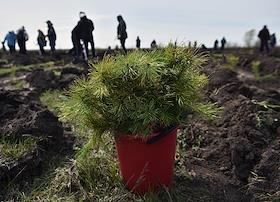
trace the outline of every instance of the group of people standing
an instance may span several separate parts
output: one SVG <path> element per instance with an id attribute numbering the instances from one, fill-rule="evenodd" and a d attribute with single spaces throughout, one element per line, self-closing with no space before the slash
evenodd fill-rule
<path id="1" fill-rule="evenodd" d="M 220 49 L 223 50 L 224 50 L 225 46 L 227 42 L 224 36 L 221 40 L 221 45 Z M 214 43 L 214 50 L 218 50 L 219 46 L 219 42 L 217 38 Z"/>
<path id="2" fill-rule="evenodd" d="M 71 36 L 73 47 L 69 52 L 73 54 L 75 60 L 80 60 L 81 56 L 84 60 L 88 60 L 89 54 L 89 44 L 91 45 L 92 57 L 96 56 L 94 39 L 93 36 L 94 26 L 93 21 L 87 18 L 85 12 L 79 12 L 79 20 L 77 24 L 71 32 Z M 6 41 L 9 48 L 10 53 L 12 54 L 16 52 L 15 46 L 18 42 L 19 49 L 19 53 L 26 54 L 26 43 L 29 38 L 24 26 L 17 31 L 17 33 L 11 31 L 6 35 L 4 40 L 2 43 L 4 48 Z M 50 48 L 52 53 L 54 54 L 56 50 L 56 42 L 57 36 L 54 28 L 52 23 L 49 19 L 46 23 L 48 28 L 47 35 L 45 35 L 39 28 L 38 33 L 37 42 L 39 46 L 41 56 L 46 54 L 44 48 L 47 44 L 47 39 L 48 39 Z M 260 40 L 260 50 L 262 53 L 265 49 L 268 53 L 270 48 L 274 48 L 276 45 L 276 38 L 275 34 L 270 35 L 269 31 L 265 25 L 262 30 L 259 32 L 258 36 Z M 117 19 L 118 23 L 117 30 L 117 37 L 125 54 L 128 52 L 125 45 L 126 40 L 128 37 L 126 24 L 122 16 L 118 14 Z M 223 50 L 227 42 L 224 36 L 220 41 L 221 45 L 219 48 L 219 39 L 215 40 L 213 49 L 216 50 L 220 49 Z M 140 49 L 141 45 L 141 41 L 138 35 L 136 41 L 136 48 Z M 157 48 L 156 40 L 153 40 L 151 44 L 151 49 Z M 203 44 L 202 48 L 203 47 L 207 48 Z"/>
<path id="3" fill-rule="evenodd" d="M 93 37 L 94 25 L 92 21 L 93 20 L 88 19 L 85 13 L 86 12 L 80 12 L 79 15 L 80 19 L 78 23 L 74 28 L 71 33 L 72 43 L 73 43 L 73 47 L 69 52 L 73 54 L 75 59 L 76 60 L 80 60 L 79 59 L 82 55 L 83 59 L 87 60 L 89 56 L 89 52 L 88 45 L 89 43 L 91 45 L 92 53 L 92 57 L 96 57 L 95 46 Z M 128 37 L 126 29 L 126 24 L 122 16 L 118 14 L 117 19 L 119 23 L 117 29 L 117 38 L 120 40 L 121 46 L 124 52 L 127 53 L 127 48 L 126 50 L 125 44 L 127 37 Z M 140 38 L 139 40 L 139 48 L 140 46 Z"/>
<path id="4" fill-rule="evenodd" d="M 56 48 L 55 50 L 57 36 L 54 28 L 52 22 L 48 20 L 46 23 L 47 23 L 48 28 L 47 35 L 44 34 L 43 31 L 39 30 L 38 31 L 37 43 L 38 43 L 40 49 L 40 53 L 41 55 L 45 55 L 45 51 L 44 48 L 47 44 L 47 42 L 46 38 L 48 38 L 51 51 L 54 55 Z"/>
<path id="5" fill-rule="evenodd" d="M 13 55 L 16 51 L 15 47 L 17 42 L 19 49 L 19 53 L 22 54 L 26 54 L 27 52 L 26 47 L 26 43 L 29 39 L 29 37 L 26 31 L 24 26 L 22 26 L 16 33 L 13 31 L 9 31 L 5 37 L 3 42 L 2 43 L 4 48 L 6 42 L 9 48 L 9 52 Z M 46 35 L 40 30 L 38 30 L 38 35 L 37 40 L 40 50 L 41 55 L 45 55 L 44 47 L 48 44 L 46 38 L 48 38 L 52 53 L 56 52 L 55 51 L 56 35 L 56 33 L 51 22 L 52 21 L 47 21 L 48 29 L 48 34 Z"/>
<path id="6" fill-rule="evenodd" d="M 79 15 L 80 19 L 77 24 L 74 28 L 71 33 L 71 37 L 73 45 L 73 48 L 69 52 L 73 54 L 75 59 L 79 60 L 81 56 L 86 60 L 88 59 L 89 55 L 89 44 L 91 45 L 92 53 L 92 57 L 96 56 L 95 50 L 95 46 L 93 37 L 94 25 L 92 20 L 88 19 L 85 12 L 80 12 Z M 13 30 L 9 32 L 2 43 L 4 48 L 6 41 L 9 48 L 11 54 L 15 53 L 15 49 L 16 43 L 18 43 L 19 49 L 19 53 L 25 54 L 27 53 L 26 48 L 26 43 L 29 38 L 27 33 L 24 27 L 20 28 L 16 34 Z M 48 20 L 46 23 L 48 28 L 47 35 L 44 34 L 42 30 L 38 30 L 37 42 L 40 50 L 41 55 L 46 55 L 44 48 L 47 44 L 47 39 L 48 39 L 50 47 L 52 53 L 55 53 L 55 49 L 57 36 L 54 28 L 52 22 Z M 118 14 L 117 18 L 118 22 L 117 33 L 117 37 L 120 41 L 121 46 L 124 52 L 127 53 L 127 50 L 125 44 L 127 37 L 128 37 L 126 29 L 126 24 L 122 16 Z M 140 40 L 138 36 L 137 48 L 138 46 L 140 49 Z"/>
<path id="7" fill-rule="evenodd" d="M 29 38 L 24 26 L 23 26 L 16 33 L 13 31 L 9 31 L 5 37 L 3 43 L 2 41 L 3 47 L 6 42 L 9 48 L 10 53 L 13 54 L 16 52 L 15 45 L 16 47 L 16 43 L 18 43 L 19 49 L 19 53 L 24 54 L 26 54 L 26 40 L 27 42 Z"/>
<path id="8" fill-rule="evenodd" d="M 262 54 L 265 50 L 267 54 L 270 50 L 271 49 L 275 47 L 277 42 L 276 35 L 274 32 L 271 36 L 266 24 L 259 32 L 258 35 L 259 40 L 260 38 L 260 51 Z M 220 40 L 221 45 L 220 49 L 222 50 L 224 49 L 227 42 L 224 36 L 221 41 Z M 219 48 L 219 42 L 217 38 L 214 43 L 214 47 L 213 48 L 214 50 L 218 50 Z"/>

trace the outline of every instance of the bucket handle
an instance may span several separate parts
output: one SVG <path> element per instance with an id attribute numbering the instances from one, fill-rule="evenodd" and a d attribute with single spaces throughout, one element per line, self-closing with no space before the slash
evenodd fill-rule
<path id="1" fill-rule="evenodd" d="M 157 135 L 153 137 L 152 137 L 146 141 L 146 144 L 153 144 L 155 143 L 169 134 L 176 128 L 178 127 L 176 125 L 172 125 L 168 127 L 163 131 L 161 132 Z"/>

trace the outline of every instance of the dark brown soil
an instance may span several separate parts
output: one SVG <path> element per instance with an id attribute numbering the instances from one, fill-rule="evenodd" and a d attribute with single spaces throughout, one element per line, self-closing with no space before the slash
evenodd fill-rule
<path id="1" fill-rule="evenodd" d="M 23 179 L 28 179 L 32 176 L 40 174 L 41 170 L 41 164 L 49 151 L 57 150 L 63 143 L 63 130 L 62 123 L 59 122 L 57 117 L 45 107 L 36 101 L 31 100 L 30 97 L 23 95 L 23 92 L 19 91 L 10 91 L 0 90 L 0 138 L 12 143 L 17 144 L 21 140 L 28 138 L 33 138 L 36 143 L 36 147 L 19 157 L 17 160 L 8 158 L 6 158 L 0 154 L 0 196 L 1 201 L 1 192 L 9 182 L 16 182 Z"/>
<path id="2" fill-rule="evenodd" d="M 40 94 L 41 93 L 46 91 L 47 90 L 53 90 L 57 89 L 58 90 L 67 89 L 73 82 L 73 81 L 79 77 L 85 76 L 88 72 L 87 69 L 82 69 L 78 67 L 74 68 L 75 67 L 68 67 L 60 69 L 60 75 L 56 76 L 52 70 L 36 69 L 29 73 L 27 75 L 25 80 L 33 90 Z"/>
<path id="3" fill-rule="evenodd" d="M 264 103 L 268 103 L 280 106 L 280 96 L 279 91 L 280 81 L 277 73 L 280 63 L 279 59 L 271 57 L 257 56 L 248 55 L 248 61 L 245 66 L 249 65 L 255 60 L 260 60 L 263 67 L 260 72 L 263 76 L 271 72 L 277 79 L 273 83 L 269 80 L 260 82 L 250 76 L 240 79 L 239 71 L 246 71 L 252 76 L 252 72 L 247 67 L 238 66 L 234 71 L 219 65 L 213 68 L 213 64 L 204 70 L 209 76 L 209 84 L 205 90 L 209 100 L 217 103 L 223 110 L 219 119 L 214 122 L 208 122 L 194 115 L 189 115 L 190 121 L 187 127 L 184 128 L 184 133 L 188 134 L 185 142 L 186 152 L 186 166 L 189 172 L 193 174 L 195 179 L 207 179 L 208 182 L 213 182 L 208 189 L 219 188 L 214 192 L 218 194 L 224 190 L 225 196 L 215 201 L 260 201 L 265 200 L 265 196 L 272 195 L 280 191 L 280 168 L 279 164 L 280 154 L 280 108 L 265 106 Z M 230 191 L 229 195 L 224 187 L 231 187 L 235 192 Z M 274 66 L 274 70 L 268 69 L 268 66 Z M 243 60 L 247 56 L 242 56 Z"/>

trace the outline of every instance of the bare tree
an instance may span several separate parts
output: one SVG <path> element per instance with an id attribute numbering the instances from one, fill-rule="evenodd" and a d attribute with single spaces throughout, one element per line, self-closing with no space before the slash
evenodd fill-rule
<path id="1" fill-rule="evenodd" d="M 244 40 L 246 48 L 247 47 L 252 47 L 254 43 L 253 41 L 256 34 L 256 30 L 254 29 L 250 29 L 252 30 L 247 31 L 244 36 Z"/>

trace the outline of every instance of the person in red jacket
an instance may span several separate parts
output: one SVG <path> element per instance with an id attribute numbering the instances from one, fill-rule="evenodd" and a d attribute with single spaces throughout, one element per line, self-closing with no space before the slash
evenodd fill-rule
<path id="1" fill-rule="evenodd" d="M 265 48 L 268 54 L 269 51 L 269 47 L 268 43 L 270 39 L 270 35 L 269 30 L 268 31 L 266 24 L 261 31 L 260 29 L 260 31 L 258 35 L 259 38 L 261 42 L 260 51 L 261 52 L 265 51 L 264 50 Z"/>

